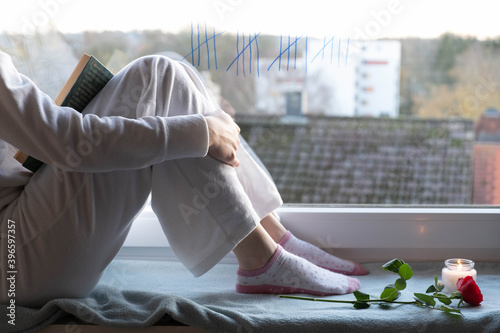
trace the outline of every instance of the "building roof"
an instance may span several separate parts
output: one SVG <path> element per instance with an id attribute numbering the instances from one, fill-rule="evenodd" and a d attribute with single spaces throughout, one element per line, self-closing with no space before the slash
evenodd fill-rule
<path id="1" fill-rule="evenodd" d="M 473 203 L 480 205 L 500 205 L 500 143 L 477 143 L 474 147 L 474 182 Z"/>
<path id="2" fill-rule="evenodd" d="M 284 202 L 295 203 L 401 204 L 430 204 L 460 205 L 472 203 L 474 127 L 472 121 L 462 120 L 436 120 L 324 117 L 286 118 L 236 115 L 242 134 L 268 169 L 283 197 Z"/>
<path id="3" fill-rule="evenodd" d="M 490 108 L 486 110 L 478 121 L 476 127 L 476 141 L 483 142 L 500 142 L 500 115 L 499 111 L 493 108 Z"/>

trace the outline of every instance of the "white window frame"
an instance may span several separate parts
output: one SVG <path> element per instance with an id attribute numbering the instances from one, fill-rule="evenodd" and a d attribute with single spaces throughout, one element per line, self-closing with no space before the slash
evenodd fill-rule
<path id="1" fill-rule="evenodd" d="M 307 205 L 285 205 L 277 211 L 283 224 L 297 236 L 321 247 L 341 257 L 363 262 L 386 261 L 396 257 L 408 261 L 438 261 L 454 257 L 468 258 L 477 261 L 500 262 L 500 207 L 391 207 Z M 156 217 L 148 205 L 134 223 L 131 232 L 118 257 L 124 259 L 137 259 L 162 260 L 175 258 L 170 249 Z M 226 262 L 234 262 L 233 254 L 226 256 Z"/>

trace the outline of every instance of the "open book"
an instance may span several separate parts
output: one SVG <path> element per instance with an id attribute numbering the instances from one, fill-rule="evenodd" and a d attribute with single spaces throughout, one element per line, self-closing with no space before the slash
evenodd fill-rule
<path id="1" fill-rule="evenodd" d="M 80 112 L 85 108 L 87 104 L 91 101 L 114 75 L 101 63 L 95 57 L 84 54 L 81 58 L 68 80 L 54 101 L 57 105 L 70 107 Z M 14 157 L 18 161 L 26 168 L 34 172 L 44 163 L 19 150 Z"/>

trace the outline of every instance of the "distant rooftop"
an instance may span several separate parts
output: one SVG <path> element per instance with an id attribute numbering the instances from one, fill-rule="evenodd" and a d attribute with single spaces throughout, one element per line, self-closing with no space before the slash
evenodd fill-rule
<path id="1" fill-rule="evenodd" d="M 476 141 L 483 142 L 500 142 L 500 114 L 498 110 L 494 108 L 488 108 L 484 113 L 479 120 L 476 126 Z"/>
<path id="2" fill-rule="evenodd" d="M 474 148 L 474 161 L 475 165 L 474 170 L 474 182 L 473 203 L 481 205 L 500 205 L 500 143 L 488 143 L 478 142 Z"/>
<path id="3" fill-rule="evenodd" d="M 493 108 L 490 108 L 485 111 L 484 115 L 489 118 L 500 118 L 500 113 L 497 109 Z"/>
<path id="4" fill-rule="evenodd" d="M 472 204 L 474 127 L 472 121 L 362 118 L 318 117 L 287 118 L 236 115 L 243 135 L 270 172 L 285 201 L 289 203 L 340 203 L 363 204 L 430 204 L 459 205 Z"/>

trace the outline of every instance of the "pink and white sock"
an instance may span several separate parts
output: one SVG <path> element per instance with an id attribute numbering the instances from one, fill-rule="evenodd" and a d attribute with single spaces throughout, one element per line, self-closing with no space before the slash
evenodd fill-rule
<path id="1" fill-rule="evenodd" d="M 269 294 L 276 293 L 286 294 L 301 293 L 316 295 L 333 295 L 350 293 L 359 289 L 360 285 L 359 280 L 347 276 L 328 271 L 317 266 L 302 258 L 287 252 L 279 245 L 277 250 L 267 264 L 263 268 L 251 271 L 238 269 L 237 276 L 236 291 L 240 293 L 246 293 L 250 294 L 255 293 Z"/>
<path id="2" fill-rule="evenodd" d="M 334 272 L 349 275 L 365 275 L 369 273 L 364 267 L 359 264 L 352 261 L 341 259 L 330 254 L 311 244 L 297 238 L 288 230 L 284 238 L 279 243 L 285 250 L 309 261 L 318 266 Z"/>

